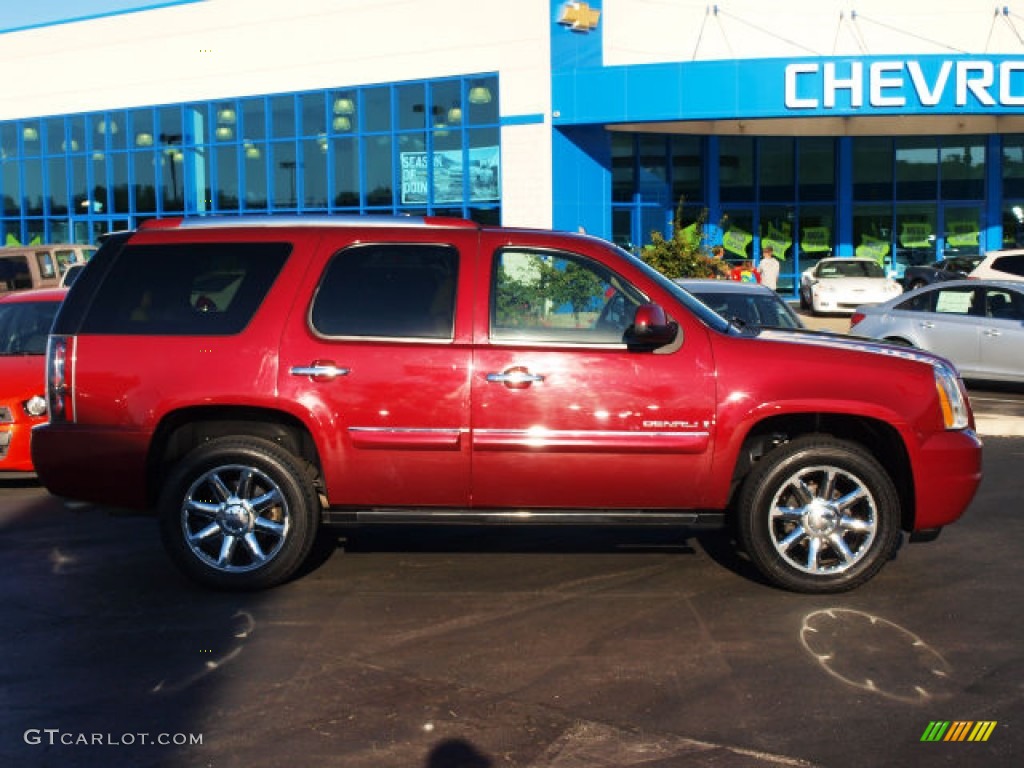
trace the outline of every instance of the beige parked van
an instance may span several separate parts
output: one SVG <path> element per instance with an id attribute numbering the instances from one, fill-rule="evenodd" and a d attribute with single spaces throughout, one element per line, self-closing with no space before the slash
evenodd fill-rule
<path id="1" fill-rule="evenodd" d="M 86 263 L 96 250 L 95 246 L 84 244 L 46 244 L 30 246 L 12 246 L 0 247 L 0 296 L 13 291 L 46 287 L 57 287 L 60 283 L 62 274 L 70 264 Z"/>

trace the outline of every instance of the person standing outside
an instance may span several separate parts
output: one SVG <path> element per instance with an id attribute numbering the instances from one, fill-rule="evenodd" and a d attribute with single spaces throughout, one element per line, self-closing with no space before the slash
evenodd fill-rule
<path id="1" fill-rule="evenodd" d="M 773 246 L 769 245 L 765 245 L 762 250 L 762 254 L 759 266 L 758 264 L 761 277 L 761 283 L 773 290 L 777 290 L 777 285 L 780 266 L 779 262 L 774 256 Z"/>

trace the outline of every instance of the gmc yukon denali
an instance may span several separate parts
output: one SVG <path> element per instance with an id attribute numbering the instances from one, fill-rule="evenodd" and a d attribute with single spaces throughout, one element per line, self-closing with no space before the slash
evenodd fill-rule
<path id="1" fill-rule="evenodd" d="M 981 481 L 981 447 L 961 380 L 949 362 L 925 353 L 841 336 L 735 327 L 666 278 L 610 243 L 584 235 L 487 227 L 454 218 L 210 218 L 158 220 L 109 236 L 67 296 L 53 326 L 47 350 L 48 421 L 33 432 L 32 456 L 41 481 L 55 495 L 155 513 L 168 555 L 191 578 L 216 589 L 260 589 L 297 576 L 322 525 L 367 523 L 650 524 L 672 527 L 728 526 L 744 554 L 770 583 L 792 590 L 819 593 L 849 590 L 876 575 L 905 537 L 927 539 L 962 515 Z"/>

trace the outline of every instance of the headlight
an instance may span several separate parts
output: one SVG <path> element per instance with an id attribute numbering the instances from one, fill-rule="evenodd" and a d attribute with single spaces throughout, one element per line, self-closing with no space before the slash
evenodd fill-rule
<path id="1" fill-rule="evenodd" d="M 958 430 L 967 428 L 969 422 L 967 401 L 959 382 L 957 374 L 944 365 L 934 365 L 933 368 L 939 401 L 946 430 Z"/>
<path id="2" fill-rule="evenodd" d="M 22 404 L 24 410 L 29 416 L 38 417 L 45 415 L 47 411 L 47 404 L 45 398 L 37 395 L 32 397 Z"/>

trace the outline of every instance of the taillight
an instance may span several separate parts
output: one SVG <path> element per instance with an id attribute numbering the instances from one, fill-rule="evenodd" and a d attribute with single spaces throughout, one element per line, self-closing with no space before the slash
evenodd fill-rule
<path id="1" fill-rule="evenodd" d="M 49 337 L 47 351 L 47 397 L 51 422 L 66 422 L 74 420 L 71 383 L 69 379 L 71 373 L 70 368 L 73 352 L 73 337 L 53 335 Z"/>
<path id="2" fill-rule="evenodd" d="M 866 318 L 865 314 L 860 312 L 854 312 L 851 317 L 850 322 L 850 326 L 851 328 L 861 322 Z"/>

